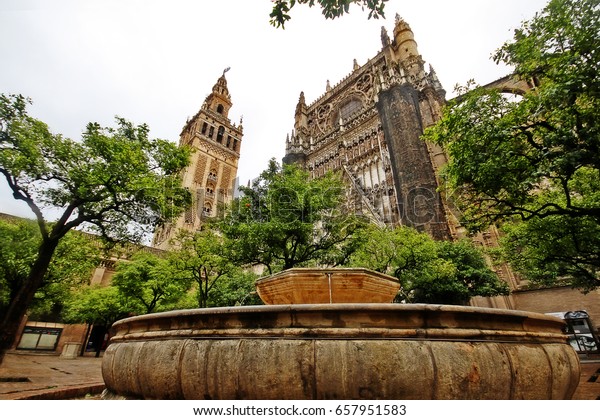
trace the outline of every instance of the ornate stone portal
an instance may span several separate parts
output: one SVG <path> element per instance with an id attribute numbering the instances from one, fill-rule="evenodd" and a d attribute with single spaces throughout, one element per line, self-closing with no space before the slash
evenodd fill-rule
<path id="1" fill-rule="evenodd" d="M 114 324 L 115 333 L 104 355 L 102 369 L 106 386 L 105 397 L 116 396 L 128 398 L 170 399 L 569 399 L 578 385 L 580 369 L 578 358 L 562 331 L 563 322 L 558 318 L 527 312 L 455 306 L 378 303 L 336 303 L 314 304 L 297 304 L 202 309 L 166 312 L 128 318 Z M 288 281 L 287 286 L 308 283 L 310 275 L 323 277 L 328 284 L 330 279 L 320 270 L 300 276 L 298 270 L 259 280 L 259 290 L 272 282 Z M 351 276 L 355 280 L 351 288 L 358 289 L 367 302 L 376 296 L 362 287 L 374 284 L 362 277 L 378 278 L 377 274 L 358 268 Z"/>

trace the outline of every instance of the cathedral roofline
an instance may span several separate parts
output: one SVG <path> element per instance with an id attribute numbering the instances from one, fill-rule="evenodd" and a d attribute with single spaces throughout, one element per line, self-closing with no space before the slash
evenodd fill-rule
<path id="1" fill-rule="evenodd" d="M 334 96 L 344 89 L 346 85 L 350 83 L 352 78 L 356 75 L 365 72 L 379 61 L 385 57 L 384 51 L 379 51 L 377 55 L 367 61 L 365 64 L 354 69 L 330 89 L 320 96 L 306 107 L 309 109 L 313 108 L 321 102 Z"/>

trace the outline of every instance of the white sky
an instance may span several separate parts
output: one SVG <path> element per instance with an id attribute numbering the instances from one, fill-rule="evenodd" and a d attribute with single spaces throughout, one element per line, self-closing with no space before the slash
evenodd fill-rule
<path id="1" fill-rule="evenodd" d="M 295 107 L 302 90 L 309 104 L 323 94 L 328 79 L 334 86 L 351 72 L 354 58 L 361 66 L 381 49 L 380 30 L 384 25 L 392 36 L 395 14 L 399 13 L 411 26 L 423 60 L 433 65 L 450 98 L 454 87 L 472 78 L 482 84 L 506 75 L 509 69 L 495 65 L 490 58 L 495 49 L 511 38 L 514 29 L 545 6 L 547 0 L 389 0 L 386 4 L 386 19 L 372 20 L 358 7 L 352 7 L 349 15 L 332 21 L 324 19 L 318 7 L 295 6 L 285 30 L 273 28 L 269 23 L 270 0 L 0 0 L 0 93 L 21 93 L 33 99 L 30 115 L 46 122 L 53 132 L 77 139 L 89 121 L 112 126 L 115 115 L 150 126 L 151 136 L 177 141 L 186 119 L 196 113 L 225 67 L 232 67 L 226 75 L 233 104 L 229 117 L 237 123 L 242 115 L 244 131 L 238 175 L 242 184 L 261 173 L 270 157 L 283 158 L 286 134 L 292 131 Z M 0 212 L 32 217 L 26 207 L 13 201 L 3 178 L 0 182 Z"/>

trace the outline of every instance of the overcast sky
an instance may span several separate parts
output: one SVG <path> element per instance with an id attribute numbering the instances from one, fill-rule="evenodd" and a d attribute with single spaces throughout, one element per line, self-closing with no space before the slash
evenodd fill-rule
<path id="1" fill-rule="evenodd" d="M 0 0 L 0 92 L 24 94 L 32 99 L 31 115 L 46 122 L 53 132 L 77 139 L 89 121 L 113 126 L 115 115 L 150 126 L 151 136 L 177 141 L 186 119 L 196 113 L 225 67 L 232 67 L 226 76 L 233 104 L 229 117 L 236 123 L 243 117 L 244 132 L 238 175 L 242 184 L 261 173 L 270 157 L 283 158 L 286 136 L 293 128 L 294 113 L 300 92 L 304 91 L 307 103 L 311 103 L 323 93 L 328 79 L 334 86 L 351 72 L 354 58 L 361 66 L 381 49 L 380 31 L 382 25 L 392 34 L 396 12 L 411 25 L 423 59 L 433 66 L 450 97 L 454 86 L 472 78 L 483 84 L 503 76 L 511 70 L 493 63 L 489 56 L 503 43 L 511 38 L 514 29 L 544 7 L 546 0 L 389 0 L 386 4 L 386 19 L 370 20 L 360 7 L 352 7 L 349 15 L 332 21 L 323 18 L 318 7 L 294 6 L 291 20 L 282 31 L 269 25 L 270 0 Z M 14 203 L 3 178 L 0 182 L 0 212 L 32 217 L 26 208 Z"/>

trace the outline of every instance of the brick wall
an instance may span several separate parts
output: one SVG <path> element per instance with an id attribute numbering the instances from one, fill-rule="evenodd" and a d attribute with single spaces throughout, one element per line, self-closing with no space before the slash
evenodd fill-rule
<path id="1" fill-rule="evenodd" d="M 516 304 L 516 309 L 521 310 L 543 313 L 562 312 L 578 310 L 584 310 L 588 313 L 593 324 L 597 332 L 600 327 L 600 289 L 586 294 L 582 293 L 569 287 L 558 287 L 549 289 L 526 291 L 515 291 L 512 295 Z"/>

